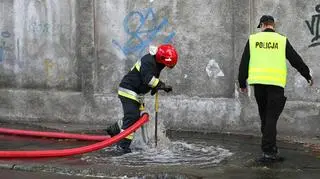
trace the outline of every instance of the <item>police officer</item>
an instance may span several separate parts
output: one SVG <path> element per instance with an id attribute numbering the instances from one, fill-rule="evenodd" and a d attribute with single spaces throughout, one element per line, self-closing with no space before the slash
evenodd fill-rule
<path id="1" fill-rule="evenodd" d="M 239 72 L 238 79 L 241 93 L 247 93 L 247 83 L 254 86 L 254 93 L 258 107 L 259 114 L 261 121 L 261 127 L 262 137 L 261 146 L 263 153 L 262 157 L 257 160 L 260 162 L 272 162 L 284 160 L 278 154 L 278 149 L 276 143 L 276 138 L 277 132 L 276 128 L 278 119 L 283 110 L 287 98 L 284 95 L 284 89 L 286 85 L 287 68 L 286 63 L 286 59 L 288 59 L 290 64 L 306 79 L 308 83 L 312 86 L 313 82 L 309 69 L 298 54 L 294 49 L 286 37 L 275 32 L 275 26 L 274 17 L 267 15 L 263 15 L 260 20 L 258 28 L 261 28 L 261 32 L 251 35 L 250 36 L 244 50 L 239 68 Z"/>
<path id="2" fill-rule="evenodd" d="M 159 90 L 163 90 L 166 92 L 172 91 L 172 87 L 167 85 L 159 79 L 160 73 L 164 67 L 173 68 L 177 64 L 178 58 L 178 54 L 176 50 L 172 45 L 168 44 L 164 44 L 157 47 L 151 48 L 149 53 L 142 57 L 141 60 L 137 61 L 130 71 L 124 76 L 119 86 L 118 92 L 118 96 L 122 104 L 124 115 L 122 120 L 110 126 L 106 129 L 107 133 L 112 136 L 116 135 L 122 131 L 126 129 L 136 122 L 140 117 L 140 113 L 143 107 L 143 95 L 151 91 L 151 95 L 153 95 Z M 119 150 L 123 153 L 127 153 L 131 152 L 130 145 L 132 141 L 133 137 L 133 133 L 128 136 L 120 141 L 117 145 Z"/>

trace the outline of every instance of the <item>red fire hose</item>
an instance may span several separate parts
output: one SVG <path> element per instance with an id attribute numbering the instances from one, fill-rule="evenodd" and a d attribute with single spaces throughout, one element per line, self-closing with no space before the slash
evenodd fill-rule
<path id="1" fill-rule="evenodd" d="M 25 136 L 44 137 L 50 138 L 69 139 L 85 140 L 92 141 L 101 141 L 110 138 L 110 136 L 100 136 L 81 134 L 68 133 L 60 132 L 44 132 L 38 131 L 20 130 L 14 129 L 0 128 L 0 133 L 4 134 L 17 135 Z"/>
<path id="2" fill-rule="evenodd" d="M 28 151 L 0 151 L 0 158 L 29 158 L 48 157 L 62 157 L 81 154 L 90 152 L 104 148 L 115 143 L 119 141 L 130 134 L 136 130 L 149 120 L 149 115 L 145 113 L 137 122 L 122 132 L 115 136 L 94 144 L 77 148 L 64 149 L 56 150 L 50 150 Z"/>

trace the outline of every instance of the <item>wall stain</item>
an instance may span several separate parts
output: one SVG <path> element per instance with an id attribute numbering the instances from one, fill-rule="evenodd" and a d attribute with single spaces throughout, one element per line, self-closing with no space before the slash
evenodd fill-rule
<path id="1" fill-rule="evenodd" d="M 49 74 L 50 76 L 50 71 L 51 71 L 54 65 L 55 64 L 51 61 L 53 60 L 47 59 L 45 59 L 44 62 L 44 70 L 46 74 L 46 78 L 49 79 L 50 78 Z"/>

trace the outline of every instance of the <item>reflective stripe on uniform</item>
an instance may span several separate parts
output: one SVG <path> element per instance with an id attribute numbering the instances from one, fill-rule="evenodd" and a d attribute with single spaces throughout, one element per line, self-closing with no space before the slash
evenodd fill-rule
<path id="1" fill-rule="evenodd" d="M 274 85 L 278 86 L 285 87 L 286 81 L 286 77 L 285 79 L 286 74 L 286 70 L 284 70 L 273 68 L 253 68 L 249 69 L 249 76 L 248 81 L 252 84 L 265 84 Z"/>
<path id="2" fill-rule="evenodd" d="M 136 70 L 140 72 L 141 64 L 141 60 L 138 60 L 131 69 L 132 71 L 134 68 L 138 69 Z"/>
<path id="3" fill-rule="evenodd" d="M 286 74 L 286 70 L 281 69 L 269 68 L 251 68 L 250 70 L 249 68 L 249 73 L 265 73 L 265 72 L 269 73 L 273 73 L 282 74 L 280 75 Z"/>
<path id="4" fill-rule="evenodd" d="M 126 139 L 133 140 L 134 136 L 134 133 L 133 133 L 129 134 L 129 135 L 125 137 Z M 121 129 L 121 132 L 125 130 Z"/>
<path id="5" fill-rule="evenodd" d="M 140 103 L 140 101 L 138 97 L 138 94 L 131 90 L 126 89 L 121 87 L 119 87 L 118 91 L 118 95 L 134 100 Z"/>
<path id="6" fill-rule="evenodd" d="M 145 103 L 144 102 L 144 97 L 140 95 L 139 95 L 135 92 L 131 90 L 120 87 L 119 87 L 118 91 L 118 95 L 134 100 L 141 104 Z"/>
<path id="7" fill-rule="evenodd" d="M 282 78 L 278 78 L 269 76 L 263 76 L 255 75 L 254 77 L 250 77 L 250 80 L 254 81 L 253 82 L 257 81 L 255 82 L 259 82 L 259 80 L 262 80 L 266 82 L 266 83 L 271 82 L 280 83 L 279 84 L 279 85 L 282 84 L 286 83 L 286 80 Z M 274 84 L 277 85 L 278 85 L 278 84 Z M 273 83 L 269 83 L 271 84 Z"/>
<path id="8" fill-rule="evenodd" d="M 153 76 L 149 83 L 148 84 L 149 86 L 153 88 L 157 86 L 160 80 L 157 78 Z"/>

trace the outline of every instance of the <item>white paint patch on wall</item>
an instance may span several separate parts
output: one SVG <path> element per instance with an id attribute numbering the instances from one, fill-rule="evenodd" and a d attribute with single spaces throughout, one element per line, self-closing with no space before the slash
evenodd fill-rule
<path id="1" fill-rule="evenodd" d="M 220 68 L 218 63 L 213 59 L 214 60 L 210 60 L 206 67 L 206 71 L 208 76 L 211 77 L 217 78 L 218 77 L 223 77 L 224 75 L 224 74 Z"/>
<path id="2" fill-rule="evenodd" d="M 238 83 L 235 83 L 235 99 L 237 99 L 238 101 L 239 97 L 239 90 L 238 92 L 239 88 L 237 84 Z"/>
<path id="3" fill-rule="evenodd" d="M 14 70 L 15 74 L 19 74 L 21 72 L 21 68 L 19 64 L 21 63 L 22 59 L 21 57 L 22 55 L 23 54 L 21 49 L 23 49 L 24 45 L 23 37 L 24 33 L 24 27 L 22 22 L 24 22 L 25 18 L 25 13 L 23 9 L 24 7 L 24 2 L 20 1 L 14 1 L 14 7 L 13 5 L 14 11 L 13 9 L 14 15 L 13 13 L 14 19 L 14 27 L 13 31 L 15 35 L 14 37 L 15 39 L 16 44 L 15 49 L 16 62 L 14 66 Z"/>

